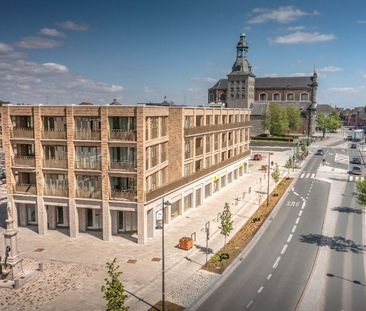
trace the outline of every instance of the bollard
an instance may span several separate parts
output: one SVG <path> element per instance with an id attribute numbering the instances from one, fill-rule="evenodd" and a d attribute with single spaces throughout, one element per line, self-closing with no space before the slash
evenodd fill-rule
<path id="1" fill-rule="evenodd" d="M 248 192 L 250 195 L 251 191 L 251 187 L 249 187 Z"/>
<path id="2" fill-rule="evenodd" d="M 196 232 L 193 232 L 191 235 L 191 239 L 194 241 L 196 241 Z"/>
<path id="3" fill-rule="evenodd" d="M 245 199 L 246 193 L 247 192 L 243 192 L 242 197 L 244 199 Z"/>
<path id="4" fill-rule="evenodd" d="M 14 289 L 19 289 L 20 287 L 20 280 L 19 279 L 15 279 L 14 282 L 14 286 L 13 284 Z"/>
<path id="5" fill-rule="evenodd" d="M 221 217 L 221 213 L 219 212 L 217 215 L 217 222 L 219 222 L 219 218 Z"/>
<path id="6" fill-rule="evenodd" d="M 43 272 L 44 266 L 42 265 L 44 264 L 40 262 L 39 265 L 38 271 L 39 270 L 41 272 Z"/>

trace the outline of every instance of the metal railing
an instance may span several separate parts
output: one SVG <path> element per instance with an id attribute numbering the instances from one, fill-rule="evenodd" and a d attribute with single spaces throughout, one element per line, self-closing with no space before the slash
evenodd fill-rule
<path id="1" fill-rule="evenodd" d="M 122 190 L 112 189 L 111 192 L 111 199 L 119 200 L 120 199 L 126 199 L 130 201 L 136 201 L 137 191 L 136 189 L 132 189 Z"/>
<path id="2" fill-rule="evenodd" d="M 134 141 L 136 141 L 136 131 L 127 131 L 120 129 L 111 129 L 110 132 L 110 139 L 113 140 Z"/>
<path id="3" fill-rule="evenodd" d="M 46 159 L 48 158 L 44 159 L 44 167 L 51 168 L 67 168 L 67 159 L 62 159 L 50 158 Z"/>
<path id="4" fill-rule="evenodd" d="M 226 130 L 237 128 L 252 126 L 250 121 L 245 121 L 247 122 L 241 122 L 225 124 L 219 124 L 203 126 L 190 128 L 185 128 L 184 131 L 184 135 L 186 136 L 200 134 L 217 131 Z"/>
<path id="5" fill-rule="evenodd" d="M 43 130 L 42 137 L 42 138 L 47 139 L 66 139 L 66 131 L 64 130 Z"/>
<path id="6" fill-rule="evenodd" d="M 85 169 L 100 170 L 101 168 L 101 161 L 89 160 L 91 159 L 86 158 L 84 159 L 75 160 L 75 168 L 78 169 Z"/>
<path id="7" fill-rule="evenodd" d="M 14 159 L 14 164 L 18 166 L 22 166 L 35 167 L 35 156 L 15 156 Z"/>
<path id="8" fill-rule="evenodd" d="M 18 193 L 24 194 L 35 195 L 36 193 L 36 185 L 34 184 L 28 184 L 20 183 L 16 183 L 15 186 L 15 192 Z"/>
<path id="9" fill-rule="evenodd" d="M 68 197 L 68 191 L 67 187 L 63 188 L 55 187 L 49 187 L 45 186 L 44 189 L 44 195 L 49 196 L 55 196 L 64 197 Z"/>
<path id="10" fill-rule="evenodd" d="M 110 163 L 110 168 L 112 169 L 116 169 L 128 171 L 135 171 L 136 169 L 136 162 L 122 161 L 113 161 L 113 159 Z"/>
<path id="11" fill-rule="evenodd" d="M 100 140 L 101 135 L 101 131 L 97 130 L 93 131 L 89 130 L 75 130 L 75 139 L 86 140 Z"/>
<path id="12" fill-rule="evenodd" d="M 101 199 L 101 190 L 82 189 L 78 188 L 76 190 L 76 196 L 80 198 L 98 199 Z"/>
<path id="13" fill-rule="evenodd" d="M 12 130 L 12 137 L 17 138 L 34 138 L 34 128 L 28 128 L 14 127 Z"/>

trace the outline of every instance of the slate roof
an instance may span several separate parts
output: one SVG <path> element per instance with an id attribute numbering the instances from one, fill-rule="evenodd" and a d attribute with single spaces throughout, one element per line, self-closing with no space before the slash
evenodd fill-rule
<path id="1" fill-rule="evenodd" d="M 311 82 L 311 76 L 294 76 L 290 77 L 257 77 L 255 80 L 255 88 L 264 88 L 268 89 L 275 88 L 294 88 L 292 89 L 301 88 L 306 88 L 310 89 L 312 88 L 307 85 L 312 83 Z"/>
<path id="2" fill-rule="evenodd" d="M 256 102 L 252 104 L 251 105 L 251 115 L 263 115 L 266 109 L 267 105 L 271 103 L 272 102 Z M 300 110 L 303 111 L 307 111 L 307 110 L 311 104 L 312 103 L 306 102 L 281 102 L 278 104 L 282 107 L 287 108 L 287 107 L 292 105 L 296 107 Z"/>
<path id="3" fill-rule="evenodd" d="M 209 89 L 227 89 L 228 84 L 228 80 L 226 79 L 220 79 L 214 86 Z"/>
<path id="4" fill-rule="evenodd" d="M 334 108 L 328 104 L 318 104 L 317 107 L 316 111 L 318 112 L 329 113 L 334 112 L 335 110 L 335 108 Z"/>

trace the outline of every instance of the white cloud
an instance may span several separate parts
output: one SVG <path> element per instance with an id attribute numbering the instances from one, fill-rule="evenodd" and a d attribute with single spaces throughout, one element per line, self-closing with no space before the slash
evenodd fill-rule
<path id="1" fill-rule="evenodd" d="M 271 43 L 278 44 L 309 44 L 323 42 L 331 41 L 336 39 L 336 36 L 333 34 L 324 34 L 317 32 L 309 33 L 311 32 L 301 32 L 299 31 L 297 32 L 282 36 L 279 36 L 273 39 L 269 39 L 270 44 Z"/>
<path id="2" fill-rule="evenodd" d="M 3 53 L 8 53 L 12 51 L 13 51 L 13 49 L 10 45 L 3 43 L 0 42 L 0 54 Z"/>
<path id="3" fill-rule="evenodd" d="M 144 86 L 143 90 L 145 94 L 146 93 L 154 93 L 156 90 L 153 88 L 149 86 Z"/>
<path id="4" fill-rule="evenodd" d="M 317 70 L 320 72 L 342 72 L 343 70 L 344 69 L 339 67 L 333 66 L 327 66 L 323 67 Z"/>
<path id="5" fill-rule="evenodd" d="M 58 40 L 51 39 L 39 37 L 25 37 L 21 39 L 21 41 L 15 43 L 16 46 L 21 48 L 28 49 L 33 49 L 50 48 L 54 48 L 63 44 L 63 42 Z"/>
<path id="6" fill-rule="evenodd" d="M 252 12 L 251 17 L 248 22 L 250 24 L 258 24 L 265 23 L 270 21 L 282 23 L 287 23 L 298 19 L 304 16 L 309 15 L 320 15 L 316 10 L 311 13 L 302 11 L 294 6 L 283 6 L 276 9 L 259 8 L 255 8 Z"/>
<path id="7" fill-rule="evenodd" d="M 305 26 L 291 26 L 287 27 L 287 30 L 292 31 L 297 31 L 304 30 L 305 28 Z"/>
<path id="8" fill-rule="evenodd" d="M 190 81 L 195 81 L 209 83 L 215 83 L 219 80 L 218 79 L 210 77 L 194 77 L 190 79 L 192 80 Z"/>
<path id="9" fill-rule="evenodd" d="M 62 22 L 56 23 L 56 25 L 64 29 L 76 31 L 86 31 L 90 28 L 89 27 L 87 24 L 83 23 L 79 23 L 72 21 L 66 21 Z"/>
<path id="10" fill-rule="evenodd" d="M 67 72 L 69 71 L 67 67 L 63 65 L 55 63 L 44 63 L 43 66 L 45 66 L 45 67 L 50 69 L 53 70 L 60 72 Z"/>
<path id="11" fill-rule="evenodd" d="M 42 28 L 39 32 L 39 34 L 53 37 L 63 37 L 64 35 L 65 34 L 55 29 L 51 28 Z"/>
<path id="12" fill-rule="evenodd" d="M 327 91 L 332 92 L 347 92 L 351 93 L 360 92 L 364 90 L 365 88 L 365 86 L 357 86 L 355 87 L 336 87 L 328 88 Z"/>

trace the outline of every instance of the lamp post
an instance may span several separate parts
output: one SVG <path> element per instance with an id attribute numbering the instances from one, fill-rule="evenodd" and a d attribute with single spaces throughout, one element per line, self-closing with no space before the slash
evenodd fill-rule
<path id="1" fill-rule="evenodd" d="M 267 172 L 268 176 L 267 177 L 267 208 L 269 205 L 269 194 L 270 178 L 270 169 L 271 165 L 270 156 L 274 154 L 270 152 L 268 152 L 268 165 Z"/>

